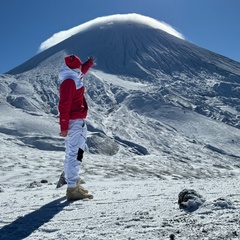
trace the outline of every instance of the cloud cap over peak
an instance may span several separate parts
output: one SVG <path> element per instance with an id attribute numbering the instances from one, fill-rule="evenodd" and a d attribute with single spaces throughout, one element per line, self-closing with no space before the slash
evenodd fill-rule
<path id="1" fill-rule="evenodd" d="M 72 28 L 68 30 L 61 31 L 57 33 L 54 34 L 54 35 L 43 42 L 41 44 L 39 48 L 38 52 L 41 52 L 51 47 L 80 32 L 88 29 L 89 28 L 97 26 L 101 27 L 101 25 L 107 25 L 111 24 L 115 22 L 121 22 L 119 23 L 126 22 L 133 22 L 145 25 L 153 28 L 162 30 L 174 36 L 179 38 L 184 39 L 183 35 L 177 31 L 169 25 L 165 23 L 149 17 L 134 13 L 130 13 L 132 14 L 119 14 L 108 16 L 100 17 L 87 22 Z"/>

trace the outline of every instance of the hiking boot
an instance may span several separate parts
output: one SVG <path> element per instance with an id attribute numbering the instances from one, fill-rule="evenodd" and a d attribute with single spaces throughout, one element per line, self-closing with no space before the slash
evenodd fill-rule
<path id="1" fill-rule="evenodd" d="M 82 179 L 81 178 L 78 180 L 79 184 L 85 184 L 86 182 Z"/>
<path id="2" fill-rule="evenodd" d="M 85 192 L 81 189 L 80 190 L 79 186 L 74 187 L 76 188 L 67 188 L 66 197 L 67 195 L 67 200 L 70 201 L 78 200 L 87 199 L 85 198 L 93 199 L 93 195 L 89 194 Z"/>
<path id="3" fill-rule="evenodd" d="M 81 190 L 86 193 L 88 193 L 88 190 L 87 190 L 80 185 L 84 183 L 86 183 L 81 179 L 80 178 L 77 182 L 77 187 Z"/>

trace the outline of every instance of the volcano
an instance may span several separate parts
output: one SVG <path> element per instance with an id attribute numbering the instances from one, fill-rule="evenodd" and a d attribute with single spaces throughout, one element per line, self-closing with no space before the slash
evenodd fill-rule
<path id="1" fill-rule="evenodd" d="M 169 26 L 150 18 L 135 14 L 115 15 L 93 20 L 68 31 L 72 35 L 64 37 L 62 41 L 49 46 L 32 58 L 1 76 L 1 106 L 6 116 L 1 120 L 2 126 L 0 132 L 14 136 L 24 144 L 42 150 L 63 151 L 62 140 L 58 138 L 58 113 L 57 109 L 58 99 L 58 71 L 63 62 L 64 56 L 74 53 L 84 61 L 91 55 L 97 56 L 97 64 L 86 76 L 85 83 L 87 91 L 86 95 L 90 108 L 88 119 L 88 128 L 89 132 L 88 145 L 90 153 L 111 156 L 122 155 L 127 159 L 136 156 L 149 156 L 139 161 L 150 161 L 156 158 L 157 170 L 150 169 L 159 176 L 176 172 L 180 175 L 199 176 L 199 168 L 193 164 L 201 161 L 201 169 L 210 163 L 209 157 L 213 163 L 212 168 L 203 171 L 202 175 L 220 174 L 219 167 L 224 165 L 223 169 L 239 165 L 239 153 L 238 149 L 240 134 L 239 129 L 240 63 L 197 46 L 185 40 L 182 35 Z M 55 35 L 45 42 L 51 42 Z"/>

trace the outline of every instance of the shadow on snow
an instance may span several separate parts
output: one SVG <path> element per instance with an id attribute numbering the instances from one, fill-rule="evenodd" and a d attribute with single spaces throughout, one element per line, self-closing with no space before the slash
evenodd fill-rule
<path id="1" fill-rule="evenodd" d="M 62 197 L 47 204 L 43 206 L 37 210 L 17 219 L 13 222 L 7 225 L 6 225 L 0 229 L 0 239 L 3 240 L 20 240 L 25 238 L 32 234 L 32 233 L 44 224 L 48 222 L 66 206 L 67 206 L 71 203 L 67 201 L 64 201 L 67 197 Z"/>

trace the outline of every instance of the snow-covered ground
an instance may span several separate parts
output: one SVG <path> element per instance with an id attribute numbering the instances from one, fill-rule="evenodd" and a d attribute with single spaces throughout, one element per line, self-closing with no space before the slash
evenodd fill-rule
<path id="1" fill-rule="evenodd" d="M 56 182 L 62 170 L 64 155 L 63 140 L 57 136 L 58 125 L 56 120 L 45 117 L 35 119 L 35 124 L 30 120 L 35 115 L 27 115 L 16 109 L 14 124 L 2 117 L 0 122 L 9 130 L 1 134 L 0 171 L 0 204 L 1 208 L 0 233 L 0 239 L 93 239 L 208 239 L 239 239 L 240 230 L 239 169 L 239 158 L 229 156 L 238 153 L 230 140 L 234 133 L 224 136 L 225 132 L 218 129 L 223 124 L 216 125 L 218 130 L 210 128 L 205 132 L 196 132 L 191 130 L 191 118 L 187 115 L 185 123 L 178 128 L 180 132 L 184 132 L 190 135 L 191 142 L 169 126 L 174 123 L 169 118 L 168 125 L 163 121 L 155 126 L 157 135 L 160 139 L 158 149 L 145 155 L 134 154 L 140 150 L 145 151 L 135 144 L 132 150 L 129 143 L 129 153 L 124 153 L 127 145 L 119 147 L 118 153 L 112 156 L 101 154 L 86 153 L 80 174 L 86 182 L 85 187 L 94 195 L 94 199 L 89 201 L 67 202 L 65 196 L 66 186 L 56 190 Z M 178 194 L 184 189 L 193 189 L 203 196 L 206 201 L 197 209 L 193 211 L 186 211 L 179 208 L 178 201 Z M 219 147 L 212 150 L 193 140 L 198 138 L 200 140 L 209 141 Z M 143 123 L 149 136 L 148 140 L 157 141 L 148 126 Z M 96 148 L 106 152 L 101 139 Z M 26 132 L 19 137 L 15 131 L 9 131 L 10 127 L 16 128 L 21 133 Z M 222 133 L 219 141 L 212 139 L 215 133 Z M 223 153 L 219 152 L 220 147 L 224 140 L 226 145 Z M 56 136 L 47 135 L 50 129 Z M 210 124 L 211 120 L 206 119 L 206 126 Z M 26 119 L 18 125 L 20 118 Z M 154 120 L 147 125 L 156 124 Z M 152 147 L 144 144 L 148 150 Z M 48 183 L 40 183 L 45 179 Z M 140 133 L 143 126 L 139 126 Z M 38 135 L 35 128 L 39 128 Z M 131 128 L 126 128 L 132 132 Z M 90 132 L 90 136 L 95 134 Z"/>
<path id="2" fill-rule="evenodd" d="M 96 20 L 74 30 L 74 35 L 48 49 L 4 75 L 0 75 L 0 202 L 1 209 L 0 226 L 0 240 L 70 239 L 95 240 L 108 239 L 131 240 L 135 239 L 188 240 L 200 239 L 213 240 L 240 239 L 240 195 L 239 191 L 240 169 L 240 155 L 239 151 L 240 137 L 239 123 L 240 83 L 240 64 L 224 57 L 198 47 L 148 24 L 143 24 L 146 18 L 139 16 L 134 20 L 128 16 L 120 16 Z M 79 177 L 86 181 L 85 187 L 94 195 L 94 199 L 74 202 L 67 202 L 65 196 L 66 186 L 56 190 L 56 182 L 63 169 L 64 149 L 64 139 L 59 137 L 58 113 L 57 109 L 59 84 L 57 75 L 64 56 L 73 53 L 77 54 L 83 59 L 91 54 L 97 56 L 97 65 L 85 76 L 86 96 L 90 111 L 87 119 L 88 129 L 88 150 L 85 154 Z M 197 195 L 190 194 L 191 199 L 185 199 L 185 209 L 179 208 L 179 195 L 184 189 L 196 191 Z"/>
<path id="3" fill-rule="evenodd" d="M 48 152 L 14 145 L 5 140 L 5 144 L 1 142 L 1 169 L 0 204 L 1 208 L 0 239 L 30 239 L 34 240 L 49 239 L 82 239 L 86 240 L 105 239 L 167 239 L 187 239 L 191 240 L 198 239 L 239 239 L 240 209 L 239 177 L 229 177 L 209 179 L 161 179 L 152 176 L 146 172 L 137 178 L 139 164 L 138 160 L 128 161 L 132 170 L 132 176 L 125 176 L 124 169 L 120 170 L 118 175 L 114 172 L 109 171 L 107 177 L 105 168 L 112 164 L 113 158 L 97 156 L 87 154 L 82 170 L 83 175 L 86 182 L 84 186 L 94 195 L 94 199 L 90 200 L 71 202 L 66 201 L 65 192 L 67 187 L 56 189 L 57 176 L 60 174 L 63 152 Z M 178 201 L 178 194 L 184 189 L 193 189 L 203 196 L 204 202 L 197 208 L 184 210 L 179 208 Z M 193 200 L 189 206 L 197 206 L 198 202 Z M 48 183 L 41 183 L 46 179 Z M 96 158 L 102 159 L 96 162 Z"/>

